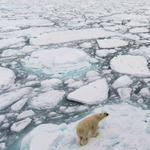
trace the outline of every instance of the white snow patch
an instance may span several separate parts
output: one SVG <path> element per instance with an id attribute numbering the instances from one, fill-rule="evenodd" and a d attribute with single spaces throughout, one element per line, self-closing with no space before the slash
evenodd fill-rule
<path id="1" fill-rule="evenodd" d="M 96 51 L 96 55 L 99 57 L 105 57 L 109 54 L 112 53 L 110 54 L 117 52 L 115 49 L 109 49 L 111 50 L 103 49 L 102 50 L 98 50 Z"/>
<path id="2" fill-rule="evenodd" d="M 130 88 L 118 88 L 117 90 L 119 95 L 122 100 L 129 100 L 130 98 L 131 93 L 132 89 Z"/>
<path id="3" fill-rule="evenodd" d="M 146 77 L 150 76 L 150 71 L 147 66 L 148 64 L 146 60 L 143 56 L 138 56 L 122 55 L 118 55 L 118 56 L 113 58 L 110 62 L 111 69 L 115 71 L 120 73 L 124 73 L 133 75 L 138 76 L 146 76 Z"/>
<path id="4" fill-rule="evenodd" d="M 29 94 L 30 91 L 31 93 L 31 88 L 22 88 L 22 89 L 14 91 L 0 95 L 0 110 L 2 110 L 13 104 L 15 102 L 22 98 L 23 96 Z"/>
<path id="5" fill-rule="evenodd" d="M 110 36 L 118 34 L 116 33 L 108 32 L 100 28 L 94 28 L 90 29 L 74 30 L 62 31 L 49 33 L 41 35 L 35 38 L 31 38 L 30 41 L 31 45 L 43 45 L 54 44 L 67 42 L 79 40 L 89 39 L 93 39 L 97 38 Z"/>
<path id="6" fill-rule="evenodd" d="M 121 77 L 116 80 L 112 85 L 113 89 L 114 88 L 126 87 L 133 83 L 134 82 L 130 79 L 131 78 L 126 75 L 125 75 Z"/>
<path id="7" fill-rule="evenodd" d="M 84 85 L 84 82 L 82 81 L 76 81 L 72 83 L 69 83 L 67 86 L 67 87 L 72 88 L 78 88 Z"/>
<path id="8" fill-rule="evenodd" d="M 83 86 L 80 88 L 71 93 L 68 94 L 67 99 L 88 104 L 96 104 L 101 102 L 107 99 L 108 95 L 108 89 L 109 91 L 108 85 L 106 81 L 106 79 L 101 79 L 97 80 L 87 85 Z"/>
<path id="9" fill-rule="evenodd" d="M 128 45 L 128 42 L 118 39 L 105 39 L 103 40 L 97 40 L 98 43 L 100 48 L 112 48 L 126 46 Z"/>
<path id="10" fill-rule="evenodd" d="M 149 30 L 145 28 L 134 28 L 128 31 L 131 33 L 142 33 L 149 32 Z"/>
<path id="11" fill-rule="evenodd" d="M 149 141 L 150 138 L 149 123 L 145 122 L 143 118 L 148 118 L 149 110 L 143 110 L 140 108 L 135 107 L 128 104 L 122 103 L 123 104 L 107 105 L 103 106 L 96 109 L 90 115 L 104 111 L 107 111 L 109 114 L 109 116 L 100 122 L 98 131 L 100 134 L 95 138 L 90 137 L 87 145 L 83 146 L 79 146 L 79 140 L 76 134 L 76 128 L 78 121 L 67 125 L 65 124 L 56 125 L 52 124 L 44 124 L 39 126 L 34 129 L 23 139 L 20 150 L 38 150 L 38 147 L 36 145 L 40 147 L 44 150 L 54 149 L 57 150 L 101 150 L 106 150 L 111 148 L 111 150 L 123 150 L 121 149 L 127 150 L 132 149 L 145 150 L 149 150 L 150 146 Z"/>
<path id="12" fill-rule="evenodd" d="M 31 123 L 32 119 L 28 118 L 27 118 L 23 120 L 18 122 L 13 123 L 12 127 L 11 125 L 11 130 L 15 132 L 20 132 L 24 129 Z"/>
<path id="13" fill-rule="evenodd" d="M 92 47 L 91 43 L 87 42 L 83 43 L 80 45 L 80 46 L 84 48 L 91 48 Z"/>
<path id="14" fill-rule="evenodd" d="M 31 101 L 29 105 L 30 108 L 33 108 L 38 110 L 49 109 L 55 107 L 62 99 L 65 94 L 65 92 L 63 91 L 54 90 L 52 91 L 47 92 L 45 93 L 41 93 L 38 97 L 34 97 Z"/>
<path id="15" fill-rule="evenodd" d="M 29 117 L 31 117 L 35 115 L 34 111 L 30 110 L 26 110 L 28 111 L 25 111 L 18 115 L 17 118 L 18 120 L 23 119 Z"/>
<path id="16" fill-rule="evenodd" d="M 89 68 L 91 65 L 88 61 L 89 58 L 87 54 L 83 51 L 78 49 L 66 48 L 59 48 L 61 49 L 43 50 L 37 51 L 32 53 L 30 57 L 26 57 L 26 58 L 22 60 L 25 64 L 24 64 L 27 68 L 36 69 L 40 69 L 43 73 L 54 74 L 59 74 L 60 76 L 60 73 L 63 74 L 67 73 L 71 71 L 75 71 L 79 69 Z"/>
<path id="17" fill-rule="evenodd" d="M 150 96 L 150 93 L 149 88 L 143 88 L 140 90 L 140 94 L 144 96 Z"/>
<path id="18" fill-rule="evenodd" d="M 14 81 L 16 77 L 13 71 L 7 68 L 0 67 L 0 92 L 4 89 L 6 89 L 13 85 L 14 83 Z"/>

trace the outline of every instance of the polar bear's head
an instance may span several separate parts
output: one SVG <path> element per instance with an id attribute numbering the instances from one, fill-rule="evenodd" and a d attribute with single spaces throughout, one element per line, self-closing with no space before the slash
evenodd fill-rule
<path id="1" fill-rule="evenodd" d="M 100 121 L 105 118 L 109 115 L 107 112 L 103 112 L 96 114 L 96 116 L 98 119 Z"/>

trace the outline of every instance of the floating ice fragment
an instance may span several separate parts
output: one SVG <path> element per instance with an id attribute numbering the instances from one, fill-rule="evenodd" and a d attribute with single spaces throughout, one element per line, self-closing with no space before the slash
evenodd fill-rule
<path id="1" fill-rule="evenodd" d="M 35 109 L 40 110 L 54 108 L 62 99 L 65 94 L 65 93 L 64 91 L 52 90 L 54 91 L 50 91 L 45 93 L 41 93 L 38 97 L 34 97 L 31 101 L 29 105 L 29 107 Z"/>
<path id="2" fill-rule="evenodd" d="M 134 27 L 138 27 L 147 26 L 149 24 L 137 22 L 129 22 L 125 24 L 127 25 L 126 26 Z"/>
<path id="3" fill-rule="evenodd" d="M 76 81 L 72 83 L 69 83 L 67 86 L 67 87 L 72 88 L 78 88 L 84 85 L 84 82 L 82 81 Z"/>
<path id="4" fill-rule="evenodd" d="M 15 132 L 21 132 L 23 130 L 31 123 L 32 119 L 28 118 L 25 119 L 18 122 L 13 123 L 12 127 L 11 125 L 11 130 Z"/>
<path id="5" fill-rule="evenodd" d="M 18 115 L 17 118 L 18 120 L 23 119 L 29 117 L 31 117 L 35 115 L 34 111 L 30 110 L 26 110 L 28 111 L 25 111 Z"/>
<path id="6" fill-rule="evenodd" d="M 112 87 L 115 88 L 126 87 L 133 83 L 133 81 L 126 75 L 123 76 L 119 78 L 113 83 Z"/>
<path id="7" fill-rule="evenodd" d="M 0 92 L 4 89 L 6 89 L 13 85 L 14 83 L 14 81 L 16 77 L 13 71 L 7 68 L 0 67 Z"/>
<path id="8" fill-rule="evenodd" d="M 6 148 L 6 144 L 4 143 L 0 143 L 0 149 L 5 149 Z"/>
<path id="9" fill-rule="evenodd" d="M 90 104 L 96 104 L 101 102 L 107 99 L 108 95 L 108 91 L 109 89 L 107 84 L 106 79 L 101 79 L 97 80 L 87 85 L 83 86 L 80 88 L 71 93 L 68 94 L 67 99 L 70 100 L 71 100 L 83 103 Z"/>
<path id="10" fill-rule="evenodd" d="M 128 99 L 129 100 L 130 99 L 130 95 L 132 90 L 131 88 L 118 88 L 118 90 L 117 90 L 119 95 L 122 100 L 124 100 Z"/>
<path id="11" fill-rule="evenodd" d="M 127 46 L 128 44 L 128 42 L 118 39 L 106 39 L 102 40 L 97 40 L 98 43 L 100 48 L 114 48 L 118 47 Z"/>
<path id="12" fill-rule="evenodd" d="M 109 49 L 111 50 L 104 49 L 102 50 L 98 50 L 96 51 L 96 55 L 99 57 L 105 57 L 109 54 L 117 52 L 115 49 Z"/>
<path id="13" fill-rule="evenodd" d="M 91 48 L 92 47 L 91 43 L 87 42 L 83 43 L 80 45 L 80 46 L 84 48 Z"/>
<path id="14" fill-rule="evenodd" d="M 133 75 L 138 76 L 142 76 L 149 77 L 150 75 L 150 71 L 147 66 L 148 64 L 146 60 L 143 56 L 136 56 L 124 55 L 120 55 L 118 56 L 113 58 L 110 62 L 111 69 L 115 71 L 120 73 L 124 73 Z"/>
<path id="15" fill-rule="evenodd" d="M 0 124 L 2 124 L 5 119 L 5 115 L 0 115 Z"/>
<path id="16" fill-rule="evenodd" d="M 146 28 L 134 28 L 128 31 L 131 33 L 143 33 L 148 32 L 150 31 Z"/>
<path id="17" fill-rule="evenodd" d="M 150 96 L 150 93 L 149 88 L 143 88 L 140 90 L 140 94 L 144 96 Z"/>

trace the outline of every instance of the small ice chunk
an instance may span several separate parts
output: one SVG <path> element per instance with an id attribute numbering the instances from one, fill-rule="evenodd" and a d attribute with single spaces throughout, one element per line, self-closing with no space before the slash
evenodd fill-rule
<path id="1" fill-rule="evenodd" d="M 4 89 L 6 89 L 13 85 L 14 83 L 14 81 L 16 77 L 13 71 L 7 68 L 0 67 L 0 91 Z"/>
<path id="2" fill-rule="evenodd" d="M 21 110 L 24 105 L 25 105 L 28 100 L 28 98 L 24 98 L 22 99 L 11 106 L 11 108 L 13 111 L 17 111 Z"/>
<path id="3" fill-rule="evenodd" d="M 14 50 L 10 49 L 8 50 L 4 50 L 2 54 L 1 53 L 1 57 L 8 57 L 18 55 L 20 52 L 18 50 Z"/>
<path id="4" fill-rule="evenodd" d="M 0 115 L 0 124 L 2 124 L 5 119 L 5 115 Z"/>
<path id="5" fill-rule="evenodd" d="M 43 88 L 50 88 L 58 86 L 62 84 L 62 81 L 59 79 L 52 79 L 48 80 L 45 80 L 41 82 L 42 89 Z"/>
<path id="6" fill-rule="evenodd" d="M 131 88 L 118 88 L 118 90 L 117 90 L 119 95 L 122 100 L 130 99 L 130 95 L 132 90 Z"/>
<path id="7" fill-rule="evenodd" d="M 75 82 L 68 84 L 67 87 L 72 88 L 78 88 L 84 85 L 84 82 L 82 81 L 75 81 Z"/>
<path id="8" fill-rule="evenodd" d="M 80 46 L 84 48 L 91 48 L 92 47 L 91 43 L 87 42 L 83 43 L 80 45 Z"/>
<path id="9" fill-rule="evenodd" d="M 74 107 L 70 107 L 64 110 L 64 113 L 67 113 L 78 112 L 84 111 L 89 108 L 86 106 L 76 106 Z"/>
<path id="10" fill-rule="evenodd" d="M 144 57 L 143 56 L 139 56 L 123 55 L 118 55 L 118 56 L 113 58 L 112 60 L 111 58 L 110 65 L 112 70 L 116 71 L 116 72 L 129 74 L 137 76 L 142 76 L 149 77 L 150 75 L 150 71 L 147 66 L 148 64 L 148 63 Z"/>
<path id="11" fill-rule="evenodd" d="M 150 93 L 149 88 L 143 88 L 140 90 L 140 94 L 144 96 L 150 96 Z"/>
<path id="12" fill-rule="evenodd" d="M 143 99 L 141 98 L 136 101 L 139 103 L 143 103 Z"/>
<path id="13" fill-rule="evenodd" d="M 98 63 L 99 61 L 95 58 L 89 58 L 89 62 L 92 63 Z"/>
<path id="14" fill-rule="evenodd" d="M 18 120 L 23 119 L 29 117 L 31 117 L 35 115 L 34 111 L 30 110 L 26 110 L 28 111 L 25 111 L 18 115 L 17 118 Z"/>
<path id="15" fill-rule="evenodd" d="M 27 95 L 30 91 L 31 93 L 31 88 L 22 88 L 22 89 L 14 91 L 0 95 L 0 110 L 2 110 L 13 104 L 13 103 L 17 101 L 25 95 Z"/>
<path id="16" fill-rule="evenodd" d="M 113 48 L 117 47 L 126 46 L 128 45 L 128 42 L 118 39 L 106 39 L 102 40 L 97 40 L 98 43 L 100 48 Z"/>
<path id="17" fill-rule="evenodd" d="M 90 104 L 96 104 L 101 102 L 107 99 L 108 95 L 108 89 L 109 91 L 108 85 L 106 81 L 106 79 L 100 79 L 98 80 L 97 80 L 87 85 L 83 86 L 80 88 L 71 93 L 68 94 L 67 99 L 70 100 L 71 100 L 83 103 Z"/>
<path id="18" fill-rule="evenodd" d="M 6 123 L 1 126 L 3 128 L 8 128 L 9 127 L 9 123 Z"/>
<path id="19" fill-rule="evenodd" d="M 148 32 L 150 31 L 146 28 L 134 28 L 129 31 L 131 33 L 143 33 Z"/>
<path id="20" fill-rule="evenodd" d="M 70 84 L 74 82 L 75 82 L 75 80 L 70 78 L 71 79 L 69 79 L 63 83 L 67 84 Z"/>
<path id="21" fill-rule="evenodd" d="M 19 50 L 23 53 L 29 53 L 35 51 L 40 47 L 36 46 L 24 46 L 26 47 L 23 47 L 23 49 Z"/>
<path id="22" fill-rule="evenodd" d="M 40 86 L 42 84 L 38 81 L 28 81 L 30 82 L 26 82 L 25 85 L 25 86 L 29 86 L 33 87 Z"/>
<path id="23" fill-rule="evenodd" d="M 127 25 L 126 26 L 134 27 L 138 27 L 147 26 L 149 24 L 137 22 L 129 22 L 125 24 Z"/>
<path id="24" fill-rule="evenodd" d="M 30 75 L 26 78 L 29 80 L 33 80 L 37 78 L 37 76 L 35 75 Z"/>
<path id="25" fill-rule="evenodd" d="M 45 93 L 40 94 L 38 97 L 34 97 L 31 101 L 29 105 L 30 108 L 33 108 L 39 110 L 54 108 L 62 99 L 65 94 L 65 93 L 64 91 L 52 90 L 54 91 L 50 91 Z"/>
<path id="26" fill-rule="evenodd" d="M 149 122 L 145 131 L 146 133 L 150 134 L 150 124 Z"/>
<path id="27" fill-rule="evenodd" d="M 48 116 L 51 117 L 56 116 L 58 114 L 55 112 L 50 112 Z"/>
<path id="28" fill-rule="evenodd" d="M 98 50 L 96 51 L 96 55 L 99 57 L 106 57 L 108 54 L 118 52 L 114 49 L 106 50 L 108 49 L 104 50 L 106 49 L 102 50 Z"/>
<path id="29" fill-rule="evenodd" d="M 123 76 L 119 78 L 113 83 L 112 87 L 115 88 L 126 87 L 133 83 L 133 81 L 126 75 Z"/>
<path id="30" fill-rule="evenodd" d="M 11 125 L 11 130 L 15 132 L 21 132 L 23 130 L 31 123 L 32 119 L 28 118 L 25 119 L 18 122 L 13 123 L 12 127 Z"/>
<path id="31" fill-rule="evenodd" d="M 0 143 L 0 148 L 1 150 L 6 148 L 6 144 L 4 143 Z"/>
<path id="32" fill-rule="evenodd" d="M 143 79 L 145 83 L 148 83 L 150 80 L 150 78 L 147 78 Z"/>
<path id="33" fill-rule="evenodd" d="M 101 78 L 99 73 L 95 71 L 89 71 L 86 73 L 86 77 L 90 83 L 91 82 L 97 80 Z"/>
<path id="34" fill-rule="evenodd" d="M 150 34 L 149 33 L 145 34 L 144 33 L 139 35 L 142 36 L 144 38 L 150 38 Z"/>

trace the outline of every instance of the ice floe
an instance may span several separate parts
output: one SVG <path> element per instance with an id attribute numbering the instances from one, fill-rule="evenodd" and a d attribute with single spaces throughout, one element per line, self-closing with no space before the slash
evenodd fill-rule
<path id="1" fill-rule="evenodd" d="M 102 40 L 97 40 L 98 43 L 100 48 L 114 48 L 123 46 L 127 46 L 128 44 L 128 42 L 118 39 L 106 39 Z"/>
<path id="2" fill-rule="evenodd" d="M 130 97 L 132 89 L 130 88 L 118 88 L 117 91 L 119 95 L 122 100 L 130 100 Z"/>
<path id="3" fill-rule="evenodd" d="M 114 88 L 126 87 L 133 83 L 134 82 L 130 79 L 131 78 L 126 75 L 125 75 L 121 77 L 116 80 L 112 85 L 113 89 Z"/>
<path id="4" fill-rule="evenodd" d="M 0 124 L 2 124 L 5 119 L 5 115 L 0 115 Z"/>
<path id="5" fill-rule="evenodd" d="M 74 71 L 85 69 L 90 67 L 91 65 L 88 61 L 88 55 L 83 51 L 79 49 L 65 48 L 59 48 L 61 49 L 43 50 L 37 51 L 32 53 L 31 56 L 26 58 L 27 59 L 22 60 L 24 65 L 28 68 L 36 69 L 40 69 L 42 73 L 43 72 L 47 74 L 60 74 L 58 75 L 64 74 L 69 72 Z"/>
<path id="6" fill-rule="evenodd" d="M 149 88 L 143 88 L 140 90 L 140 94 L 144 96 L 150 96 L 150 93 Z"/>
<path id="7" fill-rule="evenodd" d="M 139 56 L 123 55 L 118 55 L 118 56 L 113 58 L 110 62 L 111 69 L 117 72 L 121 73 L 130 74 L 136 76 L 142 76 L 149 77 L 150 75 L 150 71 L 147 66 L 148 64 L 148 63 L 144 57 L 143 56 Z"/>
<path id="8" fill-rule="evenodd" d="M 8 107 L 14 103 L 15 102 L 22 98 L 23 96 L 29 94 L 30 91 L 31 93 L 31 88 L 24 88 L 17 90 L 7 93 L 0 95 L 0 101 L 1 105 L 0 106 L 0 110 L 2 110 Z"/>
<path id="9" fill-rule="evenodd" d="M 126 149 L 124 150 L 133 149 L 137 149 L 141 150 L 143 149 L 147 150 L 150 148 L 149 141 L 150 136 L 149 125 L 150 123 L 146 121 L 150 118 L 149 114 L 149 110 L 143 110 L 140 108 L 135 107 L 128 104 L 116 104 L 112 105 L 108 105 L 95 109 L 93 113 L 98 113 L 102 111 L 106 111 L 109 113 L 109 117 L 99 123 L 100 129 L 97 130 L 101 133 L 95 138 L 90 137 L 88 145 L 82 146 L 79 145 L 79 140 L 76 134 L 76 127 L 78 122 L 71 123 L 67 125 L 63 123 L 59 125 L 51 124 L 46 124 L 40 125 L 34 129 L 23 139 L 22 144 L 20 150 L 42 150 L 47 150 L 51 149 L 60 150 L 58 149 L 65 150 L 89 150 L 108 149 L 117 150 Z"/>
<path id="10" fill-rule="evenodd" d="M 101 78 L 99 73 L 95 71 L 89 71 L 86 73 L 86 77 L 90 83 L 91 82 L 97 80 Z"/>
<path id="11" fill-rule="evenodd" d="M 63 91 L 53 90 L 45 93 L 41 93 L 38 97 L 35 97 L 30 101 L 29 106 L 31 108 L 39 110 L 54 108 L 62 99 L 65 94 L 65 92 Z"/>
<path id="12" fill-rule="evenodd" d="M 129 22 L 125 24 L 127 25 L 125 26 L 136 27 L 140 27 L 147 26 L 147 24 L 146 23 L 134 22 Z"/>
<path id="13" fill-rule="evenodd" d="M 107 99 L 108 95 L 108 89 L 109 91 L 108 85 L 106 81 L 106 79 L 100 79 L 95 81 L 91 83 L 90 83 L 87 85 L 81 87 L 73 92 L 69 93 L 67 97 L 68 100 L 71 100 L 83 103 L 90 104 L 95 104 L 100 103 L 105 100 Z"/>
<path id="14" fill-rule="evenodd" d="M 14 83 L 14 81 L 16 77 L 13 71 L 7 68 L 0 67 L 0 92 L 4 89 L 6 89 L 13 85 Z"/>
<path id="15" fill-rule="evenodd" d="M 129 31 L 131 33 L 143 33 L 148 32 L 150 31 L 146 28 L 134 28 Z"/>
<path id="16" fill-rule="evenodd" d="M 25 119 L 14 123 L 13 124 L 11 127 L 11 130 L 15 132 L 21 132 L 23 130 L 31 123 L 32 119 L 28 118 Z"/>
<path id="17" fill-rule="evenodd" d="M 31 45 L 41 45 L 54 44 L 67 42 L 79 40 L 88 39 L 93 39 L 102 37 L 106 37 L 114 35 L 115 35 L 119 34 L 117 33 L 108 32 L 100 28 L 91 28 L 93 29 L 89 29 L 73 30 L 64 31 L 54 32 L 50 33 L 41 35 L 40 36 L 31 38 L 30 41 Z"/>
<path id="18" fill-rule="evenodd" d="M 35 114 L 33 110 L 29 110 L 25 111 L 18 115 L 17 118 L 18 120 L 25 119 L 25 118 L 34 116 Z"/>
<path id="19" fill-rule="evenodd" d="M 96 51 L 96 55 L 99 57 L 105 57 L 109 54 L 111 54 L 117 52 L 115 49 L 109 49 L 111 50 L 103 49 L 102 50 L 98 50 Z"/>

